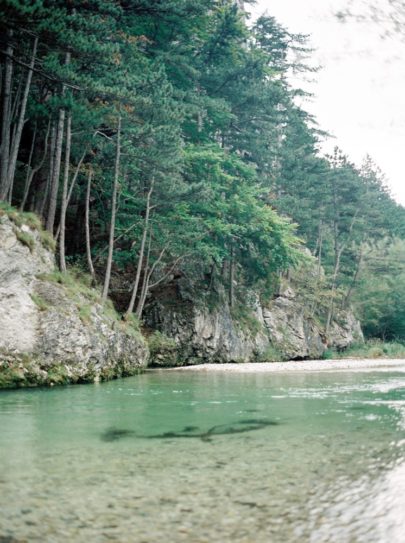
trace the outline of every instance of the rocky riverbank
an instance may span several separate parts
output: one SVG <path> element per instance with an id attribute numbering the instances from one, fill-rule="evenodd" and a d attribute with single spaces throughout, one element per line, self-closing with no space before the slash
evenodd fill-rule
<path id="1" fill-rule="evenodd" d="M 62 275 L 56 269 L 52 247 L 52 241 L 41 229 L 32 216 L 19 214 L 11 217 L 3 212 L 0 219 L 0 387 L 7 387 L 62 384 L 73 382 L 85 382 L 132 374 L 147 366 L 148 348 L 142 334 L 130 325 L 121 322 L 110 305 L 102 306 L 98 292 L 86 285 L 73 275 Z"/>
<path id="2" fill-rule="evenodd" d="M 285 284 L 276 297 L 263 304 L 254 293 L 250 293 L 243 308 L 230 308 L 226 298 L 219 293 L 215 307 L 197 300 L 192 288 L 182 278 L 165 288 L 149 303 L 145 316 L 145 330 L 148 342 L 134 323 L 122 321 L 111 302 L 102 305 L 100 294 L 79 271 L 60 274 L 55 265 L 53 240 L 41 227 L 35 215 L 0 210 L 0 388 L 85 382 L 107 379 L 134 374 L 149 365 L 163 367 L 219 363 L 273 362 L 279 360 L 320 358 L 328 347 L 344 349 L 354 343 L 363 341 L 360 325 L 350 311 L 340 311 L 332 322 L 328 334 L 293 284 Z"/>
<path id="3" fill-rule="evenodd" d="M 196 366 L 184 366 L 180 368 L 169 368 L 170 371 L 178 370 L 185 371 L 222 371 L 234 373 L 268 373 L 291 372 L 324 372 L 347 371 L 385 371 L 405 373 L 405 359 L 381 359 L 377 360 L 365 359 L 339 359 L 337 360 L 313 360 L 246 364 L 204 364 Z"/>
<path id="4" fill-rule="evenodd" d="M 145 319 L 150 329 L 157 330 L 161 340 L 151 345 L 151 364 L 155 366 L 181 366 L 185 364 L 270 362 L 282 360 L 296 360 L 321 358 L 327 349 L 344 350 L 350 346 L 364 341 L 360 323 L 349 309 L 337 311 L 327 334 L 323 324 L 311 310 L 307 302 L 291 285 L 286 285 L 273 299 L 261 304 L 253 292 L 240 313 L 230 308 L 225 296 L 222 296 L 222 302 L 215 307 L 209 308 L 202 303 L 197 303 L 191 289 L 180 279 L 175 289 L 171 288 L 169 294 L 162 293 L 148 309 Z"/>

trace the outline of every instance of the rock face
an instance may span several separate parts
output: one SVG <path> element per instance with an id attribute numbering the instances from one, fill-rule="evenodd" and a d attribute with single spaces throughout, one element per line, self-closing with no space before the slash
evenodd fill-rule
<path id="1" fill-rule="evenodd" d="M 90 298 L 91 290 L 75 291 L 67 285 L 58 283 L 52 276 L 56 271 L 52 252 L 44 247 L 39 230 L 23 224 L 18 226 L 3 214 L 0 218 L 0 386 L 47 384 L 54 382 L 72 382 L 93 380 L 132 374 L 147 364 L 148 350 L 140 333 L 125 326 L 112 316 L 107 316 L 97 299 L 97 292 Z"/>
<path id="2" fill-rule="evenodd" d="M 341 312 L 333 322 L 327 339 L 321 325 L 309 315 L 304 303 L 296 294 L 292 288 L 288 288 L 280 295 L 263 307 L 256 303 L 252 309 L 248 319 L 239 320 L 234 318 L 226 302 L 222 303 L 220 307 L 209 310 L 193 303 L 190 297 L 183 298 L 184 288 L 177 288 L 175 303 L 173 292 L 170 298 L 170 303 L 165 303 L 164 298 L 154 303 L 147 313 L 147 321 L 150 328 L 159 330 L 163 334 L 174 341 L 172 349 L 151 349 L 151 364 L 156 365 L 167 366 L 204 363 L 249 362 L 279 359 L 286 360 L 293 359 L 320 358 L 328 347 L 343 349 L 355 342 L 364 341 L 360 325 L 351 312 Z"/>
<path id="3" fill-rule="evenodd" d="M 0 387 L 89 381 L 133 374 L 148 363 L 149 351 L 140 332 L 123 323 L 100 306 L 98 293 L 72 280 L 67 284 L 56 271 L 52 252 L 45 247 L 43 233 L 37 229 L 9 218 L 4 212 L 0 217 Z M 252 293 L 249 307 L 240 312 L 231 311 L 224 295 L 218 297 L 223 301 L 210 309 L 207 304 L 196 303 L 194 290 L 180 281 L 170 286 L 166 294 L 162 292 L 148 308 L 145 318 L 146 324 L 152 334 L 149 341 L 152 364 L 162 366 L 228 362 L 243 363 L 257 361 L 320 358 L 327 347 L 342 349 L 363 339 L 359 323 L 350 312 L 339 312 L 332 323 L 327 338 L 321 325 L 309 313 L 304 300 L 290 286 L 263 307 Z"/>
<path id="4" fill-rule="evenodd" d="M 268 346 L 268 339 L 264 329 L 260 329 L 257 333 L 253 333 L 233 319 L 227 305 L 223 304 L 219 308 L 210 310 L 189 304 L 185 306 L 181 304 L 170 307 L 156 302 L 149 312 L 147 318 L 149 324 L 170 338 L 174 339 L 177 348 L 172 351 L 172 356 L 164 356 L 158 349 L 155 354 L 152 349 L 152 363 L 156 365 L 181 365 L 190 364 L 236 362 L 236 363 L 251 362 Z"/>
<path id="5" fill-rule="evenodd" d="M 296 295 L 292 288 L 288 288 L 265 308 L 263 308 L 263 318 L 271 344 L 275 347 L 289 359 L 317 358 L 321 357 L 326 348 L 326 343 L 321 330 L 316 324 L 314 320 L 308 317 L 306 313 L 305 308 Z"/>

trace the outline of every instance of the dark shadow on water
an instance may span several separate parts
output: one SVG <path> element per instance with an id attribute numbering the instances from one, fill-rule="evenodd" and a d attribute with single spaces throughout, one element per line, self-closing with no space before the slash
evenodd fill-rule
<path id="1" fill-rule="evenodd" d="M 188 438 L 198 438 L 206 442 L 211 441 L 214 436 L 241 434 L 258 430 L 271 426 L 277 426 L 279 423 L 275 421 L 262 419 L 245 419 L 233 423 L 213 426 L 206 431 L 202 431 L 198 426 L 187 426 L 177 432 L 173 431 L 156 434 L 147 435 L 143 434 L 139 434 L 132 430 L 121 429 L 117 428 L 110 428 L 103 432 L 101 436 L 102 441 L 109 442 L 117 441 L 123 438 L 129 437 L 145 439 L 165 439 Z"/>

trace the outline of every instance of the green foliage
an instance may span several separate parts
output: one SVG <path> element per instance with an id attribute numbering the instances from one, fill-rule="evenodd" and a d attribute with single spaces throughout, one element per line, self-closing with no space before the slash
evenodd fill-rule
<path id="1" fill-rule="evenodd" d="M 268 348 L 257 357 L 257 361 L 260 362 L 279 362 L 287 360 L 287 359 L 284 354 L 275 347 L 273 346 L 269 346 Z"/>
<path id="2" fill-rule="evenodd" d="M 258 319 L 256 318 L 251 309 L 245 304 L 239 303 L 231 309 L 231 313 L 232 317 L 239 325 L 243 331 L 250 335 L 254 338 L 262 329 L 262 325 Z"/>
<path id="3" fill-rule="evenodd" d="M 359 281 L 354 296 L 354 303 L 363 325 L 364 331 L 367 337 L 377 337 L 385 341 L 405 341 L 405 241 L 398 239 L 385 239 L 379 243 L 366 246 L 362 249 L 364 254 Z"/>
<path id="4" fill-rule="evenodd" d="M 152 364 L 159 364 L 161 360 L 165 363 L 171 362 L 171 366 L 177 359 L 177 346 L 176 341 L 157 330 L 148 337 L 148 343 L 150 354 Z"/>
<path id="5" fill-rule="evenodd" d="M 321 133 L 310 115 L 297 105 L 295 98 L 305 93 L 289 84 L 288 72 L 310 70 L 301 59 L 310 54 L 303 36 L 291 34 L 269 14 L 250 25 L 233 0 L 135 0 L 131 2 L 66 2 L 38 0 L 32 3 L 13 1 L 0 3 L 0 29 L 5 38 L 9 27 L 13 27 L 13 55 L 22 62 L 13 63 L 12 102 L 18 105 L 21 81 L 25 81 L 34 36 L 38 38 L 38 49 L 14 183 L 12 202 L 20 207 L 30 172 L 34 174 L 25 207 L 41 211 L 41 219 L 32 214 L 20 213 L 6 203 L 0 203 L 0 215 L 8 215 L 17 227 L 23 224 L 39 230 L 43 246 L 55 251 L 54 236 L 41 231 L 41 220 L 46 221 L 49 207 L 48 181 L 52 174 L 51 141 L 60 110 L 72 118 L 72 133 L 69 184 L 78 172 L 67 213 L 66 242 L 68 260 L 85 262 L 86 254 L 83 218 L 88 174 L 92 173 L 89 226 L 91 250 L 98 280 L 102 280 L 107 249 L 117 142 L 117 123 L 121 119 L 119 180 L 113 267 L 115 304 L 123 312 L 128 305 L 131 286 L 140 268 L 139 302 L 143 279 L 147 278 L 146 305 L 159 295 L 159 287 L 187 276 L 196 287 L 195 298 L 218 299 L 227 290 L 240 307 L 247 289 L 254 289 L 263 297 L 273 293 L 280 274 L 302 267 L 301 243 L 306 243 L 326 271 L 298 284 L 299 295 L 306 300 L 309 314 L 326 325 L 330 315 L 355 302 L 368 334 L 387 338 L 404 337 L 403 297 L 393 275 L 386 274 L 380 283 L 372 267 L 362 270 L 362 248 L 393 236 L 405 238 L 405 211 L 392 200 L 381 174 L 369 158 L 360 170 L 338 149 L 332 156 L 320 158 L 317 149 Z M 50 278 L 64 285 L 73 297 L 78 293 L 90 302 L 99 302 L 99 293 L 89 288 L 94 280 L 75 272 Z M 32 249 L 32 239 L 19 233 L 22 242 Z M 390 299 L 392 313 L 383 307 L 383 297 Z M 369 310 L 361 304 L 372 293 Z M 146 206 L 149 197 L 150 215 L 146 225 Z M 105 309 L 119 319 L 112 306 Z M 17 125 L 12 119 L 10 134 Z M 31 143 L 34 153 L 29 164 Z M 61 206 L 59 189 L 58 212 Z"/>
<path id="6" fill-rule="evenodd" d="M 331 359 L 347 358 L 370 359 L 376 359 L 380 358 L 389 359 L 405 359 L 405 342 L 386 342 L 376 339 L 372 339 L 363 344 L 353 345 L 343 351 L 326 350 L 322 358 Z"/>
<path id="7" fill-rule="evenodd" d="M 56 248 L 56 242 L 53 236 L 48 231 L 44 230 L 40 230 L 40 237 L 42 245 L 47 249 L 52 252 L 55 252 Z"/>
<path id="8" fill-rule="evenodd" d="M 33 251 L 35 247 L 35 240 L 32 235 L 26 232 L 21 230 L 17 227 L 14 231 L 17 239 L 25 246 L 29 248 L 30 252 L 34 252 Z"/>
<path id="9" fill-rule="evenodd" d="M 49 309 L 49 306 L 46 300 L 45 300 L 39 295 L 35 293 L 30 294 L 31 298 L 34 302 L 40 311 L 45 311 Z"/>
<path id="10" fill-rule="evenodd" d="M 9 389 L 25 387 L 64 385 L 72 381 L 72 379 L 66 367 L 62 364 L 58 363 L 50 365 L 39 361 L 32 358 L 32 355 L 28 355 L 20 354 L 16 360 L 4 360 L 0 351 L 0 389 Z"/>
<path id="11" fill-rule="evenodd" d="M 77 267 L 71 267 L 68 272 L 64 273 L 57 270 L 51 273 L 38 275 L 38 279 L 55 283 L 65 286 L 65 291 L 71 299 L 81 302 L 81 298 L 83 297 L 93 303 L 101 303 L 101 293 L 95 288 L 91 287 L 92 280 L 90 275 L 86 274 L 84 271 Z"/>
<path id="12" fill-rule="evenodd" d="M 32 229 L 37 229 L 35 230 L 42 231 L 42 227 L 40 219 L 36 214 L 28 212 L 20 212 L 14 207 L 5 202 L 0 202 L 0 217 L 4 215 L 8 217 L 18 228 L 25 224 Z"/>
<path id="13" fill-rule="evenodd" d="M 78 306 L 79 312 L 79 317 L 84 324 L 88 324 L 90 322 L 91 312 L 91 305 L 87 304 L 83 304 Z"/>

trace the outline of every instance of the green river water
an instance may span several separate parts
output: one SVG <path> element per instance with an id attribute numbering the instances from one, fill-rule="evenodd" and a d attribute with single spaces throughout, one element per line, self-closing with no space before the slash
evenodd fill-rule
<path id="1" fill-rule="evenodd" d="M 0 542 L 97 542 L 112 541 L 141 543 L 214 542 L 258 543 L 299 542 L 352 543 L 356 542 L 401 543 L 405 541 L 405 371 L 278 373 L 239 373 L 187 371 L 150 372 L 131 378 L 102 384 L 0 392 Z"/>

